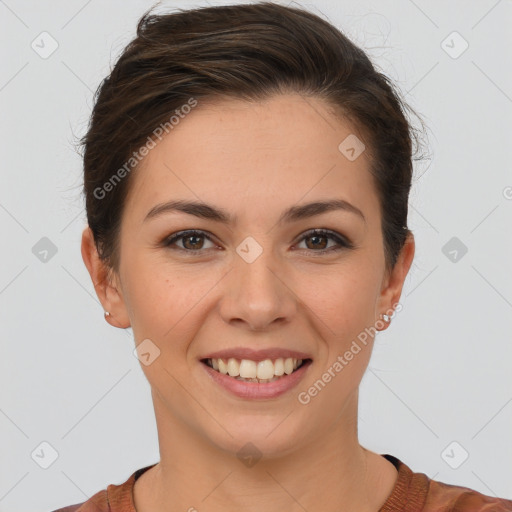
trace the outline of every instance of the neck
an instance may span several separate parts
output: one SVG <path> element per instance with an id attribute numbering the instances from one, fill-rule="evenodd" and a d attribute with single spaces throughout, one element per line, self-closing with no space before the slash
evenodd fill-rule
<path id="1" fill-rule="evenodd" d="M 246 457 L 244 462 L 232 451 L 222 449 L 174 417 L 164 413 L 165 409 L 154 397 L 158 428 L 161 460 L 157 465 L 144 473 L 135 483 L 134 496 L 137 512 L 168 512 L 179 510 L 207 509 L 212 512 L 242 509 L 247 512 L 266 511 L 315 512 L 340 512 L 354 510 L 361 512 L 377 512 L 393 488 L 397 473 L 393 465 L 382 457 L 360 446 L 357 439 L 357 420 L 346 421 L 348 411 L 344 410 L 332 428 L 316 439 L 302 439 L 299 447 L 279 454 L 268 456 L 247 445 L 242 451 L 254 458 Z M 357 395 L 354 395 L 351 406 L 355 406 L 355 418 L 357 418 Z"/>

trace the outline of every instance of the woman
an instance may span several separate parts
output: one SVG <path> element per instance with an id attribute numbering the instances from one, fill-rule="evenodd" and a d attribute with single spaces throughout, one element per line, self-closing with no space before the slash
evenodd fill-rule
<path id="1" fill-rule="evenodd" d="M 408 199 L 412 173 L 413 131 L 405 116 L 406 107 L 386 77 L 376 72 L 365 54 L 330 24 L 308 11 L 267 3 L 195 9 L 166 15 L 144 15 L 136 35 L 100 87 L 84 145 L 84 180 L 88 225 L 83 234 L 82 255 L 109 323 L 121 329 L 132 327 L 142 368 L 151 386 L 158 431 L 161 462 L 135 471 L 122 485 L 110 485 L 85 502 L 61 510 L 128 512 L 263 510 L 388 512 L 395 511 L 512 511 L 512 502 L 429 479 L 392 455 L 375 453 L 359 445 L 357 430 L 358 388 L 368 364 L 376 332 L 385 330 L 398 310 L 403 284 L 414 257 L 414 236 L 407 228 Z"/>

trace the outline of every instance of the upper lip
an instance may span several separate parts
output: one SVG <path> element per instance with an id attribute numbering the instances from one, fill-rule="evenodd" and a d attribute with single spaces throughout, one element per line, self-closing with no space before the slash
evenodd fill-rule
<path id="1" fill-rule="evenodd" d="M 256 350 L 242 347 L 234 347 L 236 348 L 225 349 L 209 353 L 199 359 L 216 359 L 220 358 L 225 359 L 233 358 L 241 360 L 244 359 L 251 360 L 257 362 L 269 359 L 274 360 L 280 358 L 287 359 L 285 358 L 308 359 L 312 358 L 306 353 L 293 350 L 281 348 L 272 348 L 260 350 Z"/>

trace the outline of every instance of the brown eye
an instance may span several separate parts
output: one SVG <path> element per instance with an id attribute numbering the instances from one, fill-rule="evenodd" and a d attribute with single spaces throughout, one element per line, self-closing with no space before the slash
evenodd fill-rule
<path id="1" fill-rule="evenodd" d="M 201 241 L 202 235 L 187 235 L 189 236 L 182 237 L 184 247 L 187 249 L 201 249 L 203 244 Z M 189 244 L 188 242 L 190 242 L 190 246 Z"/>
<path id="2" fill-rule="evenodd" d="M 306 246 L 307 245 L 309 249 L 325 249 L 327 246 L 328 242 L 328 238 L 324 235 L 311 235 L 305 238 L 306 242 Z M 312 245 L 308 245 L 308 240 L 310 240 Z"/>
<path id="3" fill-rule="evenodd" d="M 322 254 L 337 251 L 343 249 L 349 249 L 353 248 L 353 244 L 343 237 L 335 233 L 328 230 L 317 229 L 308 232 L 299 240 L 306 243 L 306 250 L 318 254 Z M 189 230 L 176 233 L 167 238 L 162 244 L 167 248 L 174 249 L 191 254 L 196 253 L 200 254 L 204 250 L 214 248 L 215 246 L 210 237 L 204 232 L 196 230 Z M 212 245 L 208 247 L 203 246 L 205 240 L 209 241 Z M 334 242 L 334 245 L 329 247 L 329 241 Z M 182 246 L 178 245 L 181 240 Z"/>
<path id="4" fill-rule="evenodd" d="M 211 242 L 211 240 L 206 234 L 201 231 L 186 231 L 184 232 L 176 233 L 166 240 L 163 244 L 167 247 L 174 248 L 170 246 L 176 245 L 176 249 L 189 252 L 198 252 L 203 249 L 205 249 L 204 245 L 204 241 L 205 239 Z M 180 241 L 182 241 L 183 247 L 175 244 Z M 211 248 L 211 247 L 207 247 L 206 249 Z M 212 243 L 212 248 L 214 246 Z"/>
<path id="5" fill-rule="evenodd" d="M 339 250 L 345 248 L 353 248 L 352 244 L 332 231 L 316 229 L 307 233 L 301 238 L 300 242 L 305 242 L 307 249 L 317 253 L 322 253 Z M 334 242 L 334 246 L 328 247 L 329 240 Z"/>

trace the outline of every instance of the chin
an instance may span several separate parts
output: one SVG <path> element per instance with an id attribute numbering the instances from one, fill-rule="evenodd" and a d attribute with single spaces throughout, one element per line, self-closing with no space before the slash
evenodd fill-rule
<path id="1" fill-rule="evenodd" d="M 290 428 L 290 419 L 283 421 L 286 415 L 281 415 L 277 418 L 261 416 L 261 411 L 257 418 L 253 416 L 240 417 L 227 423 L 222 424 L 230 434 L 220 427 L 208 437 L 214 446 L 235 456 L 243 463 L 249 467 L 258 460 L 269 460 L 287 456 L 297 451 L 300 447 L 300 441 L 297 437 L 299 429 L 295 429 L 295 434 Z"/>

